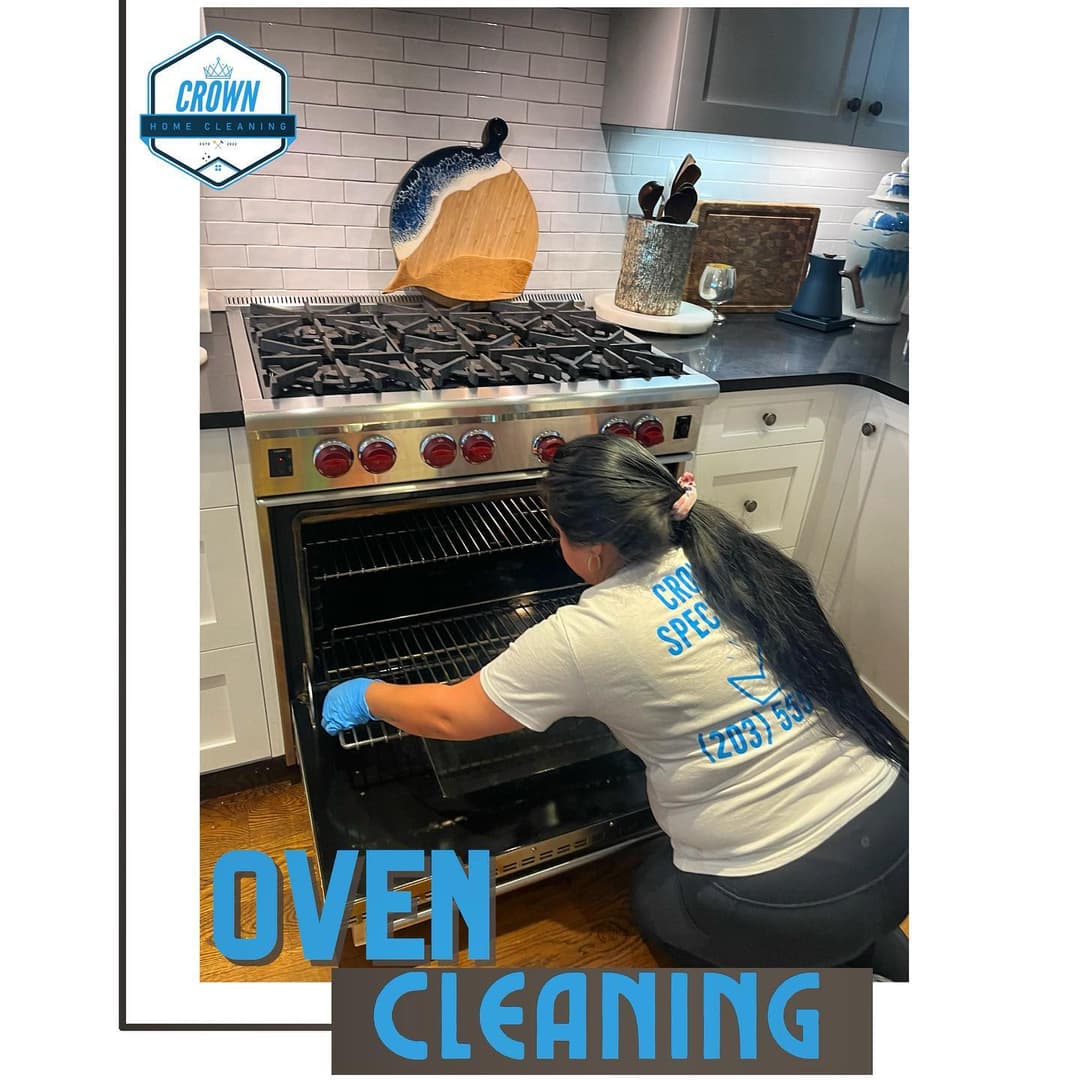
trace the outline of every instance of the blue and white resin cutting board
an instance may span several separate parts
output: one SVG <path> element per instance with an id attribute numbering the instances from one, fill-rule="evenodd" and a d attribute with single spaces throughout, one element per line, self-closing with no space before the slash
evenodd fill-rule
<path id="1" fill-rule="evenodd" d="M 403 176 L 391 202 L 390 237 L 399 265 L 395 277 L 384 291 L 389 292 L 409 286 L 418 286 L 451 299 L 477 301 L 508 299 L 522 292 L 532 268 L 538 241 L 538 219 L 533 199 L 523 180 L 498 152 L 509 131 L 505 122 L 495 117 L 486 123 L 481 147 L 451 146 L 426 155 Z"/>

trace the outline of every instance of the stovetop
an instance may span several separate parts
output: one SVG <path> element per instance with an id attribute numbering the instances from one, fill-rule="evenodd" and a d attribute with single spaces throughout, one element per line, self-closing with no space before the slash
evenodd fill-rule
<path id="1" fill-rule="evenodd" d="M 598 319 L 594 312 L 569 301 L 526 300 L 483 304 L 464 303 L 444 309 L 419 296 L 407 302 L 315 304 L 281 307 L 252 302 L 242 317 L 264 397 L 277 398 L 489 387 L 625 379 L 681 378 L 684 370 L 681 362 L 638 340 L 618 326 Z"/>

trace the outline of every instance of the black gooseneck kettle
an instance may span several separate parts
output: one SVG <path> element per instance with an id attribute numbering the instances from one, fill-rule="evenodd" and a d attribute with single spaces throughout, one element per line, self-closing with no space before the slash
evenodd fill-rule
<path id="1" fill-rule="evenodd" d="M 797 315 L 818 319 L 839 319 L 842 314 L 842 301 L 841 278 L 846 277 L 851 281 L 856 305 L 862 308 L 863 302 L 860 280 L 861 267 L 856 266 L 849 270 L 844 270 L 844 261 L 833 254 L 815 255 L 810 253 L 808 273 L 790 310 Z"/>

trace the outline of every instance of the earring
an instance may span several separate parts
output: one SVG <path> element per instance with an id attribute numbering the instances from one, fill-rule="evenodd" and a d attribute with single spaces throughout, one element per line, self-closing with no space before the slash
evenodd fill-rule
<path id="1" fill-rule="evenodd" d="M 587 559 L 586 564 L 589 574 L 595 576 L 600 570 L 602 565 L 602 561 L 599 555 L 595 553 L 591 553 Z M 596 564 L 594 568 L 593 561 L 595 558 Z"/>

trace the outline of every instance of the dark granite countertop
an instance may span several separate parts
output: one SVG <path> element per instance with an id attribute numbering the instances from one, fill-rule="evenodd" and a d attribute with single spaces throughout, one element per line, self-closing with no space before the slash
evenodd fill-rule
<path id="1" fill-rule="evenodd" d="M 235 427 L 244 427 L 244 417 L 225 313 L 221 311 L 213 311 L 211 315 L 212 333 L 200 335 L 200 345 L 208 350 L 208 362 L 200 368 L 200 429 Z"/>
<path id="2" fill-rule="evenodd" d="M 909 398 L 909 364 L 904 349 L 908 334 L 908 320 L 905 315 L 897 325 L 877 325 L 857 322 L 851 329 L 827 333 L 782 322 L 770 314 L 732 314 L 715 330 L 696 336 L 659 335 L 632 331 L 665 352 L 675 356 L 718 382 L 722 392 L 807 385 L 851 384 L 867 387 L 907 404 Z"/>

